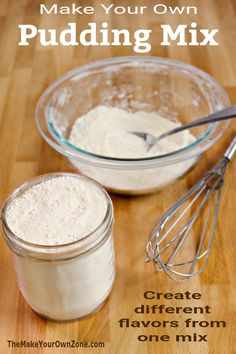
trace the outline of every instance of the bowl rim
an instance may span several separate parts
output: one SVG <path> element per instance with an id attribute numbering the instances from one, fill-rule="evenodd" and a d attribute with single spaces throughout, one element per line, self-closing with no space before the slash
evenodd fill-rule
<path id="1" fill-rule="evenodd" d="M 92 165 L 114 168 L 118 166 L 127 169 L 136 167 L 141 168 L 150 168 L 150 164 L 164 165 L 168 165 L 174 162 L 182 161 L 199 155 L 210 147 L 219 139 L 226 129 L 229 123 L 228 121 L 210 124 L 208 129 L 195 141 L 187 146 L 169 153 L 155 156 L 140 158 L 119 158 L 95 154 L 79 148 L 71 143 L 56 131 L 49 118 L 50 116 L 49 112 L 51 108 L 50 103 L 45 107 L 49 95 L 62 83 L 76 76 L 79 79 L 93 72 L 93 69 L 100 69 L 105 66 L 110 66 L 116 64 L 126 64 L 139 65 L 140 62 L 145 63 L 157 64 L 171 67 L 191 72 L 205 80 L 215 87 L 221 94 L 222 98 L 225 102 L 224 107 L 230 106 L 230 100 L 225 90 L 212 76 L 198 68 L 180 61 L 164 58 L 152 56 L 123 56 L 103 59 L 85 64 L 67 72 L 52 83 L 42 94 L 37 103 L 35 115 L 36 125 L 40 133 L 47 143 L 60 153 L 67 157 Z M 215 137 L 211 138 L 220 123 L 222 127 Z M 44 117 L 44 129 L 42 126 L 42 117 Z"/>

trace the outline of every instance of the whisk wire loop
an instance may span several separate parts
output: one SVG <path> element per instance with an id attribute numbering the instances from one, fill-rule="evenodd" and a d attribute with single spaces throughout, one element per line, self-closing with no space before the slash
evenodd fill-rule
<path id="1" fill-rule="evenodd" d="M 205 268 L 213 242 L 219 211 L 219 207 L 225 172 L 228 163 L 236 151 L 236 136 L 222 159 L 209 171 L 203 175 L 201 179 L 174 204 L 154 225 L 151 231 L 146 247 L 147 262 L 153 262 L 154 268 L 158 271 L 164 270 L 169 277 L 178 282 L 182 282 L 201 273 Z M 179 259 L 179 254 L 184 260 Z"/>

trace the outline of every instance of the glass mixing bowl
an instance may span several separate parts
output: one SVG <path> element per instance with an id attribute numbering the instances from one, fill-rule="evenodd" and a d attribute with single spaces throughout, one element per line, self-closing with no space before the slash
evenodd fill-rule
<path id="1" fill-rule="evenodd" d="M 230 104 L 228 96 L 221 86 L 210 76 L 204 72 L 187 64 L 163 58 L 149 57 L 119 57 L 95 62 L 77 68 L 67 73 L 52 84 L 42 95 L 36 107 L 36 122 L 39 131 L 48 144 L 60 153 L 67 157 L 74 167 L 82 173 L 96 180 L 109 190 L 117 193 L 128 194 L 139 194 L 152 192 L 163 188 L 184 175 L 195 165 L 202 153 L 210 147 L 224 132 L 228 124 L 227 122 L 214 123 L 193 129 L 192 133 L 196 136 L 196 141 L 185 147 L 167 154 L 144 158 L 126 159 L 97 155 L 79 148 L 70 143 L 68 139 L 73 124 L 78 117 L 82 116 L 96 106 L 103 105 L 117 107 L 133 112 L 139 111 L 156 112 L 167 119 L 179 121 L 185 123 L 226 107 Z"/>

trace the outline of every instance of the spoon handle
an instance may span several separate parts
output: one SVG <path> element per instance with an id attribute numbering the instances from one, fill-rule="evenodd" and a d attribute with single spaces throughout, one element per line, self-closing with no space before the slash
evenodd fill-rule
<path id="1" fill-rule="evenodd" d="M 202 125 L 213 122 L 230 119 L 231 118 L 236 118 L 236 105 L 231 105 L 231 106 L 227 108 L 206 116 L 193 121 L 193 122 L 188 123 L 174 129 L 168 132 L 167 132 L 166 136 L 168 136 L 174 134 L 183 130 L 197 126 Z"/>

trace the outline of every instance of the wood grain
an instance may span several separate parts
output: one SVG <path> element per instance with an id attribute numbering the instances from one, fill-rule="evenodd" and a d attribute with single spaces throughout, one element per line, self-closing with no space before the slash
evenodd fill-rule
<path id="1" fill-rule="evenodd" d="M 232 162 L 227 170 L 221 203 L 219 220 L 214 245 L 207 268 L 201 276 L 180 285 L 174 283 L 163 274 L 155 274 L 150 264 L 145 264 L 145 245 L 150 227 L 156 219 L 169 206 L 220 157 L 236 129 L 236 124 L 231 122 L 231 127 L 221 140 L 205 154 L 197 167 L 185 178 L 162 192 L 142 197 L 125 197 L 113 195 L 116 223 L 114 232 L 115 238 L 117 276 L 112 294 L 102 309 L 94 315 L 84 320 L 63 324 L 59 324 L 44 320 L 32 312 L 19 293 L 11 261 L 10 253 L 2 238 L 0 240 L 0 279 L 1 283 L 0 308 L 1 317 L 0 330 L 0 354 L 57 353 L 141 354 L 172 354 L 176 353 L 207 354 L 236 354 L 235 319 L 236 298 L 235 283 L 236 264 L 235 259 L 236 161 Z M 91 48 L 87 47 L 41 47 L 36 40 L 28 47 L 18 47 L 17 43 L 19 35 L 17 26 L 21 23 L 31 23 L 40 26 L 62 28 L 70 21 L 78 21 L 80 29 L 90 21 L 102 22 L 107 19 L 111 25 L 129 28 L 152 28 L 154 32 L 151 55 L 167 57 L 184 61 L 205 70 L 216 78 L 226 89 L 232 101 L 236 104 L 236 63 L 235 59 L 236 29 L 236 0 L 195 0 L 190 3 L 199 7 L 198 17 L 183 15 L 154 15 L 150 12 L 143 16 L 134 17 L 114 15 L 104 18 L 96 0 L 88 3 L 96 8 L 96 15 L 86 16 L 71 16 L 39 15 L 39 0 L 0 0 L 0 202 L 2 203 L 11 190 L 29 178 L 47 172 L 72 170 L 67 161 L 44 142 L 37 131 L 34 122 L 34 112 L 36 103 L 41 93 L 50 83 L 68 70 L 88 62 L 108 57 L 134 54 L 132 48 L 124 47 Z M 202 292 L 202 300 L 197 302 L 198 306 L 211 305 L 213 314 L 195 317 L 199 320 L 223 320 L 227 322 L 227 328 L 200 328 L 195 332 L 208 335 L 208 342 L 177 343 L 173 341 L 169 342 L 139 342 L 136 337 L 141 334 L 168 334 L 173 337 L 177 331 L 182 333 L 184 329 L 166 329 L 120 328 L 117 321 L 121 318 L 130 318 L 130 320 L 155 320 L 186 319 L 187 315 L 140 315 L 134 313 L 134 308 L 142 303 L 155 303 L 143 299 L 143 294 L 147 289 L 159 292 Z M 218 27 L 220 45 L 216 47 L 160 47 L 159 23 L 170 23 L 174 25 L 181 23 L 188 23 L 196 19 L 200 27 Z M 105 341 L 105 348 L 99 349 L 12 349 L 7 346 L 7 339 L 20 340 L 52 340 Z M 177 306 L 194 306 L 196 302 L 174 300 L 163 300 L 164 305 Z M 190 5 L 187 0 L 161 2 L 169 5 Z M 59 1 L 58 5 L 68 5 L 71 1 Z M 143 1 L 135 1 L 135 5 L 143 5 Z M 119 1 L 119 5 L 125 5 L 128 1 Z M 86 5 L 87 1 L 79 1 L 80 5 Z M 150 5 L 157 2 L 150 0 Z M 44 3 L 52 4 L 51 0 Z"/>

